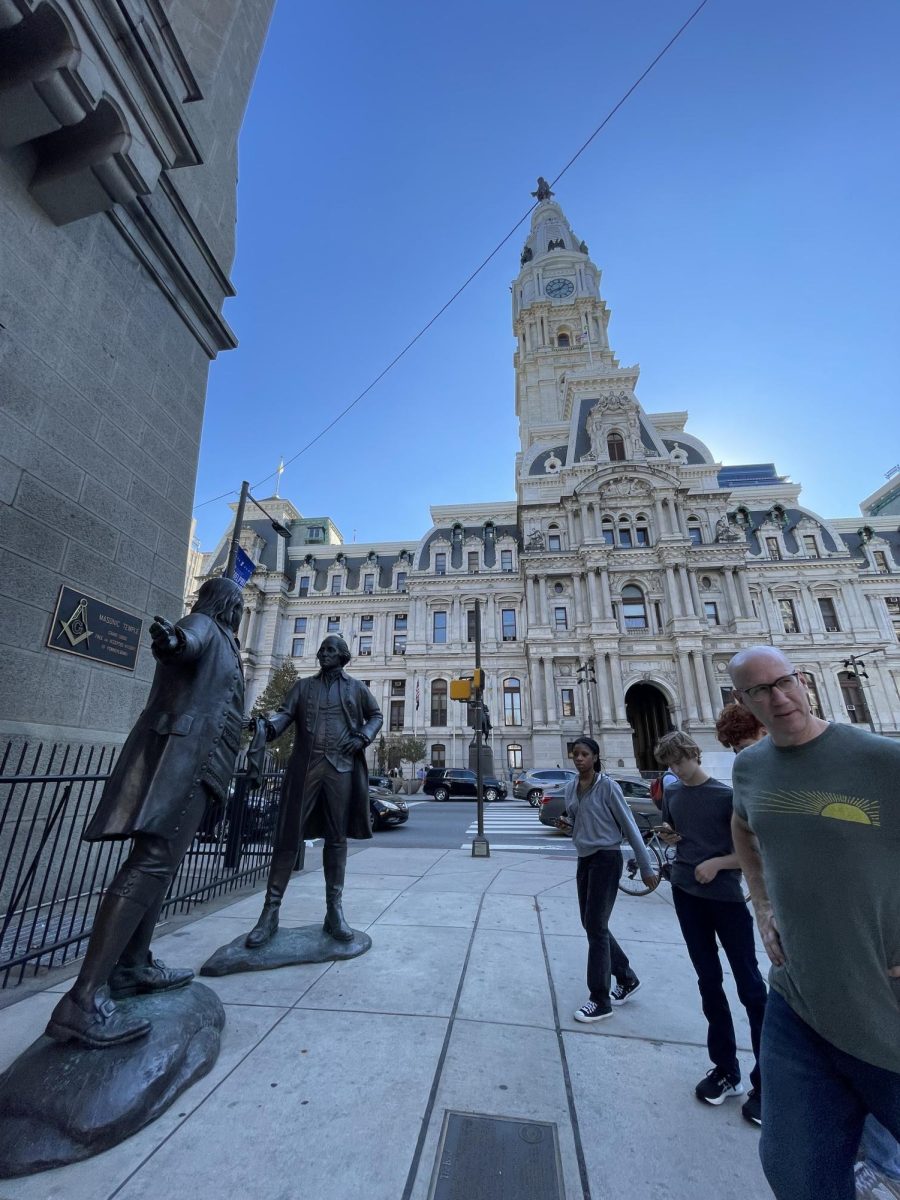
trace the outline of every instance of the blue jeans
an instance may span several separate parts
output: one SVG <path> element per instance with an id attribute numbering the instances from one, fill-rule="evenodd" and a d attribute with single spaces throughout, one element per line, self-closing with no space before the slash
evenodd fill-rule
<path id="1" fill-rule="evenodd" d="M 871 1115 L 866 1118 L 859 1150 L 859 1157 L 891 1180 L 900 1182 L 900 1146 L 895 1138 Z"/>
<path id="2" fill-rule="evenodd" d="M 900 1074 L 874 1066 L 834 1047 L 800 1019 L 778 992 L 770 990 L 764 1021 L 761 1050 L 763 1113 L 760 1154 L 765 1175 L 777 1200 L 855 1200 L 854 1165 L 866 1116 L 872 1113 L 893 1137 L 900 1138 Z"/>

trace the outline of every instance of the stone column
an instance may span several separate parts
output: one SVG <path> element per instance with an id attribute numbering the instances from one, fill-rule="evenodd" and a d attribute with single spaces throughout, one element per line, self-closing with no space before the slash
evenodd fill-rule
<path id="1" fill-rule="evenodd" d="M 844 598 L 851 624 L 854 628 L 860 628 L 868 626 L 869 622 L 861 606 L 856 584 L 848 581 L 841 589 Z"/>
<path id="2" fill-rule="evenodd" d="M 720 688 L 710 653 L 704 652 L 702 657 L 707 686 L 711 700 L 714 716 L 717 716 L 723 704 Z M 728 685 L 731 681 L 726 675 L 723 679 L 723 685 Z"/>
<path id="3" fill-rule="evenodd" d="M 625 697 L 619 661 L 610 655 L 609 660 L 612 689 L 613 709 L 614 719 L 620 723 L 626 721 L 625 710 Z"/>
<path id="4" fill-rule="evenodd" d="M 810 635 L 815 632 L 819 632 L 825 627 L 817 604 L 808 587 L 801 587 L 801 600 L 804 611 L 806 615 L 807 625 L 807 631 Z"/>
<path id="5" fill-rule="evenodd" d="M 594 658 L 595 670 L 599 692 L 600 709 L 598 723 L 601 724 L 610 722 L 614 717 L 612 711 L 607 655 L 597 653 Z"/>
<path id="6" fill-rule="evenodd" d="M 739 593 L 743 608 L 743 615 L 748 618 L 752 618 L 754 614 L 752 597 L 748 585 L 746 568 L 740 567 L 735 570 L 735 575 L 737 580 Z"/>
<path id="7" fill-rule="evenodd" d="M 668 597 L 673 617 L 679 617 L 683 615 L 674 569 L 672 565 L 666 564 L 664 569 L 666 574 Z"/>
<path id="8" fill-rule="evenodd" d="M 689 720 L 697 720 L 698 714 L 696 700 L 692 683 L 692 673 L 686 651 L 680 650 L 676 654 L 686 715 Z"/>
<path id="9" fill-rule="evenodd" d="M 454 595 L 451 602 L 449 639 L 451 643 L 457 646 L 462 646 L 461 613 L 461 601 L 459 595 Z"/>
<path id="10" fill-rule="evenodd" d="M 657 541 L 666 533 L 666 526 L 662 504 L 659 498 L 655 497 L 653 503 L 656 527 L 656 537 L 652 540 Z"/>
<path id="11" fill-rule="evenodd" d="M 678 575 L 680 586 L 682 602 L 684 609 L 686 615 L 691 616 L 691 594 L 688 581 L 688 572 L 685 564 L 678 564 Z"/>
<path id="12" fill-rule="evenodd" d="M 590 617 L 592 622 L 601 619 L 600 604 L 597 583 L 597 578 L 595 570 L 591 568 L 587 573 L 588 596 L 590 612 Z"/>
<path id="13" fill-rule="evenodd" d="M 573 577 L 573 589 L 575 612 L 575 622 L 576 626 L 583 624 L 584 620 L 584 610 L 582 596 L 582 577 L 576 573 Z"/>
<path id="14" fill-rule="evenodd" d="M 605 566 L 600 566 L 600 573 L 601 594 L 603 609 L 601 616 L 605 619 L 610 619 L 612 616 L 612 602 L 608 568 Z"/>
<path id="15" fill-rule="evenodd" d="M 734 580 L 731 568 L 726 567 L 723 571 L 725 590 L 729 605 L 731 620 L 740 619 L 741 613 Z"/>
<path id="16" fill-rule="evenodd" d="M 555 690 L 553 671 L 553 663 L 552 656 L 543 659 L 547 720 L 548 725 L 557 723 L 557 714 Z"/>
<path id="17" fill-rule="evenodd" d="M 589 508 L 587 504 L 582 502 L 579 507 L 580 520 L 581 526 L 581 539 L 583 543 L 589 540 L 592 536 L 589 521 Z"/>
<path id="18" fill-rule="evenodd" d="M 700 652 L 693 649 L 690 654 L 690 658 L 692 669 L 692 679 L 694 683 L 698 699 L 701 719 L 705 722 L 711 722 L 714 718 L 714 713 L 711 709 L 711 701 L 709 696 L 703 671 Z"/>
<path id="19" fill-rule="evenodd" d="M 703 607 L 701 599 L 695 571 L 690 569 L 688 571 L 688 578 L 690 593 L 695 612 L 699 618 L 703 618 Z"/>
<path id="20" fill-rule="evenodd" d="M 569 543 L 570 548 L 577 544 L 577 538 L 574 511 L 570 508 L 566 508 L 566 518 Z"/>
<path id="21" fill-rule="evenodd" d="M 541 618 L 542 625 L 549 626 L 549 609 L 547 591 L 547 576 L 540 576 L 537 580 L 537 584 L 539 591 L 539 595 Z"/>

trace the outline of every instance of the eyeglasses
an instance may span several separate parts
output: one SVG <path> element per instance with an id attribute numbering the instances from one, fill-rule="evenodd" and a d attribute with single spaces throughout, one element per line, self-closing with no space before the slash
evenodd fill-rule
<path id="1" fill-rule="evenodd" d="M 748 698 L 754 701 L 770 700 L 772 691 L 776 688 L 783 693 L 791 693 L 801 686 L 801 680 L 798 672 L 794 672 L 778 678 L 771 683 L 755 685 L 745 689 L 735 689 Z"/>

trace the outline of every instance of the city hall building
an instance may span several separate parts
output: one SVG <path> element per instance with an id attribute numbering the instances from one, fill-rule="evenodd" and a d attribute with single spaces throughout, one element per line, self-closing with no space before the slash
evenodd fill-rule
<path id="1" fill-rule="evenodd" d="M 591 729 L 609 766 L 652 769 L 654 740 L 671 727 L 687 730 L 700 742 L 712 773 L 729 775 L 731 758 L 715 740 L 714 721 L 730 692 L 725 666 L 737 649 L 761 642 L 779 646 L 805 671 L 815 710 L 828 719 L 867 725 L 887 735 L 900 735 L 900 541 L 893 487 L 882 488 L 858 516 L 828 521 L 800 505 L 800 487 L 769 464 L 721 465 L 699 437 L 686 431 L 687 412 L 645 412 L 638 397 L 638 368 L 619 365 L 608 339 L 609 310 L 599 292 L 600 271 L 552 195 L 536 205 L 512 293 L 516 410 L 520 433 L 515 500 L 432 507 L 432 527 L 392 543 L 346 544 L 330 518 L 303 516 L 286 498 L 271 497 L 264 507 L 292 532 L 289 543 L 275 535 L 263 515 L 248 508 L 239 541 L 258 568 L 246 588 L 247 608 L 242 634 L 251 704 L 286 657 L 302 675 L 316 671 L 315 651 L 326 633 L 341 633 L 352 650 L 351 672 L 367 681 L 383 709 L 386 733 L 415 734 L 427 743 L 426 760 L 435 765 L 468 765 L 466 706 L 448 700 L 448 682 L 474 666 L 475 603 L 481 604 L 483 651 L 495 765 L 501 770 L 564 763 L 575 736 Z M 204 563 L 207 575 L 223 570 L 231 529 Z"/>

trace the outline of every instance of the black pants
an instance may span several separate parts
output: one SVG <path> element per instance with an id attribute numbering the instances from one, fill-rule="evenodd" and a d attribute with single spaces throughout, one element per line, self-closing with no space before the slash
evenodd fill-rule
<path id="1" fill-rule="evenodd" d="M 581 920 L 588 939 L 587 983 L 591 1000 L 607 1011 L 611 1010 L 609 995 L 612 974 L 620 984 L 634 977 L 628 959 L 608 929 L 608 922 L 615 902 L 622 865 L 621 851 L 617 848 L 608 848 L 578 858 L 576 881 Z"/>
<path id="2" fill-rule="evenodd" d="M 675 909 L 689 954 L 696 973 L 703 1011 L 708 1023 L 707 1045 L 710 1059 L 715 1067 L 730 1074 L 739 1073 L 734 1026 L 723 984 L 723 971 L 717 944 L 717 938 L 725 952 L 733 974 L 739 998 L 747 1013 L 755 1062 L 749 1079 L 753 1088 L 760 1087 L 759 1055 L 760 1037 L 766 1005 L 767 991 L 758 967 L 751 916 L 745 903 L 719 900 L 697 896 L 673 885 L 672 891 Z"/>

